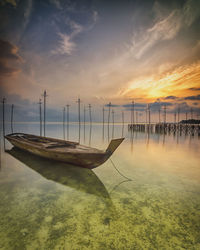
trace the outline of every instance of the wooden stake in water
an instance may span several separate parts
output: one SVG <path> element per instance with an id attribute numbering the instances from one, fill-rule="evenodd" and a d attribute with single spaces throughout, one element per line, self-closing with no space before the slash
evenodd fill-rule
<path id="1" fill-rule="evenodd" d="M 166 105 L 164 105 L 164 124 L 166 124 Z"/>
<path id="2" fill-rule="evenodd" d="M 147 103 L 146 110 L 146 125 L 147 123 L 147 119 L 148 109 L 148 105 Z"/>
<path id="3" fill-rule="evenodd" d="M 40 136 L 42 136 L 42 107 L 41 106 L 42 102 L 40 98 L 39 100 L 39 104 L 38 102 L 39 106 L 39 110 L 40 122 Z"/>
<path id="4" fill-rule="evenodd" d="M 103 112 L 102 116 L 103 114 L 103 125 L 102 123 L 103 129 L 103 133 L 102 136 L 104 141 L 104 124 L 105 120 L 104 116 L 105 110 L 103 105 L 102 113 Z"/>
<path id="5" fill-rule="evenodd" d="M 136 125 L 138 122 L 138 112 L 136 110 Z"/>
<path id="6" fill-rule="evenodd" d="M 83 120 L 84 124 L 84 143 L 85 141 L 85 129 L 86 115 L 86 109 L 84 105 L 84 122 Z"/>
<path id="7" fill-rule="evenodd" d="M 45 90 L 43 95 L 44 99 L 44 138 L 46 135 L 46 96 L 47 98 L 46 90 Z"/>
<path id="8" fill-rule="evenodd" d="M 71 106 L 67 104 L 66 106 L 67 108 L 67 140 L 69 140 L 69 106 Z"/>
<path id="9" fill-rule="evenodd" d="M 149 126 L 151 122 L 151 120 L 150 107 L 150 104 L 148 104 L 148 109 L 149 121 Z"/>
<path id="10" fill-rule="evenodd" d="M 159 111 L 158 109 L 159 119 L 159 125 L 160 123 L 160 104 L 159 107 Z"/>
<path id="11" fill-rule="evenodd" d="M 89 141 L 89 145 L 91 145 L 91 141 L 92 129 L 92 119 L 91 108 L 91 104 L 88 105 L 89 110 L 90 124 L 90 132 Z"/>
<path id="12" fill-rule="evenodd" d="M 185 114 L 185 119 L 187 124 L 187 111 Z"/>
<path id="13" fill-rule="evenodd" d="M 2 112 L 3 118 L 2 116 L 3 120 L 2 118 L 3 122 L 3 125 L 2 123 L 3 127 L 3 139 L 4 151 L 5 149 L 5 106 L 6 98 L 3 98 L 2 103 Z"/>
<path id="14" fill-rule="evenodd" d="M 91 109 L 91 104 L 88 105 L 89 110 L 90 124 L 91 126 L 92 122 L 92 118 Z"/>
<path id="15" fill-rule="evenodd" d="M 174 123 L 176 123 L 176 111 L 174 114 Z"/>
<path id="16" fill-rule="evenodd" d="M 109 134 L 109 130 L 110 116 L 111 102 L 108 104 L 108 142 L 109 140 L 109 136 L 110 138 Z"/>
<path id="17" fill-rule="evenodd" d="M 191 119 L 193 119 L 193 111 L 192 107 L 190 111 L 191 113 Z"/>
<path id="18" fill-rule="evenodd" d="M 65 141 L 65 106 L 63 109 L 63 138 Z"/>
<path id="19" fill-rule="evenodd" d="M 134 101 L 132 101 L 131 110 L 131 124 L 134 124 Z"/>
<path id="20" fill-rule="evenodd" d="M 114 137 L 114 110 L 112 110 L 112 120 L 113 124 L 112 129 L 112 140 Z"/>
<path id="21" fill-rule="evenodd" d="M 124 112 L 122 110 L 122 138 L 124 134 Z"/>
<path id="22" fill-rule="evenodd" d="M 178 106 L 178 110 L 177 115 L 178 115 L 177 120 L 178 124 L 180 120 L 180 106 Z"/>
<path id="23" fill-rule="evenodd" d="M 11 107 L 11 133 L 13 133 L 13 120 L 14 108 L 14 104 L 12 104 Z"/>
<path id="24" fill-rule="evenodd" d="M 79 144 L 80 142 L 80 137 L 81 129 L 81 125 L 80 112 L 80 102 L 81 102 L 79 97 L 77 102 L 78 104 L 78 116 L 79 130 Z"/>

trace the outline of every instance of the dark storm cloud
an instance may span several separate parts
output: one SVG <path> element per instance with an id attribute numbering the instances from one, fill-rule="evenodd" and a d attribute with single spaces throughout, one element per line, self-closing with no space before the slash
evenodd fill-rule
<path id="1" fill-rule="evenodd" d="M 5 59 L 20 60 L 19 54 L 18 56 L 17 54 L 18 48 L 9 42 L 8 41 L 0 40 L 0 55 L 1 59 Z"/>
<path id="2" fill-rule="evenodd" d="M 119 107 L 121 105 L 113 104 L 106 104 L 105 107 L 110 107 L 108 106 L 113 107 Z"/>
<path id="3" fill-rule="evenodd" d="M 168 113 L 176 113 L 174 112 L 178 113 L 176 112 L 185 113 L 189 113 L 193 112 L 193 114 L 200 114 L 200 109 L 198 107 L 194 107 L 189 105 L 185 102 L 181 102 L 183 103 L 176 103 L 173 109 L 169 110 Z"/>
<path id="4" fill-rule="evenodd" d="M 183 99 L 185 100 L 200 100 L 200 95 L 195 95 L 197 96 L 188 96 Z"/>
<path id="5" fill-rule="evenodd" d="M 195 88 L 190 88 L 187 90 L 198 91 L 200 90 L 200 88 L 194 87 Z"/>
<path id="6" fill-rule="evenodd" d="M 14 74 L 19 72 L 20 70 L 16 68 L 12 67 L 11 67 L 5 62 L 1 62 L 1 59 L 0 61 L 0 71 L 1 77 L 4 76 L 10 76 Z"/>
<path id="7" fill-rule="evenodd" d="M 9 76 L 20 71 L 18 67 L 17 66 L 18 63 L 23 61 L 22 60 L 21 58 L 18 54 L 18 48 L 9 42 L 8 41 L 0 40 L 0 72 L 1 76 Z"/>
<path id="8" fill-rule="evenodd" d="M 146 107 L 146 104 L 144 103 L 134 103 L 134 106 L 135 107 L 141 108 Z M 133 106 L 132 104 L 125 104 L 121 106 L 125 107 L 129 107 L 128 108 Z"/>
<path id="9" fill-rule="evenodd" d="M 134 110 L 137 111 L 144 111 L 146 109 L 147 105 L 146 103 L 134 103 Z M 130 102 L 129 104 L 125 104 L 121 106 L 124 107 L 126 111 L 130 111 L 133 110 L 133 106 Z"/>
<path id="10" fill-rule="evenodd" d="M 155 103 L 150 103 L 150 107 L 153 107 L 151 108 L 156 109 L 160 107 L 166 106 L 170 106 L 174 105 L 170 102 L 153 102 Z"/>
<path id="11" fill-rule="evenodd" d="M 174 100 L 178 98 L 175 96 L 168 96 L 163 99 L 167 100 L 170 99 Z"/>

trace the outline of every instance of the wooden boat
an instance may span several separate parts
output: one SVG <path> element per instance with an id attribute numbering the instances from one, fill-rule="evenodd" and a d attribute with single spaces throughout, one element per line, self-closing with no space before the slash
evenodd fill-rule
<path id="1" fill-rule="evenodd" d="M 39 156 L 49 159 L 64 162 L 83 167 L 90 168 L 94 168 L 100 165 L 106 161 L 113 153 L 122 142 L 125 138 L 115 139 L 111 140 L 110 144 L 105 151 L 90 147 L 82 145 L 76 142 L 67 141 L 63 140 L 46 137 L 38 136 L 29 134 L 19 133 L 15 133 L 4 136 L 8 141 L 16 147 L 20 149 Z"/>

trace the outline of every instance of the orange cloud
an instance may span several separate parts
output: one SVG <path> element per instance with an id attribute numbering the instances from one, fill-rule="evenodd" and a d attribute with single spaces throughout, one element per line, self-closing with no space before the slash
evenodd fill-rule
<path id="1" fill-rule="evenodd" d="M 124 90 L 119 94 L 125 97 L 130 98 L 135 98 L 140 97 L 152 100 L 172 95 L 179 97 L 184 97 L 191 94 L 194 88 L 198 89 L 200 86 L 200 61 L 197 62 L 190 65 L 184 66 L 179 67 L 170 72 L 163 74 L 152 75 L 148 77 L 142 77 L 133 80 L 128 83 L 129 86 L 128 89 Z"/>

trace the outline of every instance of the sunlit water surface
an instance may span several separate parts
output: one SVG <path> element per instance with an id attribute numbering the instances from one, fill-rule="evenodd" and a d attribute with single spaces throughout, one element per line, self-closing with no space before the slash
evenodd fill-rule
<path id="1" fill-rule="evenodd" d="M 6 142 L 6 153 L 1 146 L 0 193 L 0 249 L 120 249 L 200 249 L 200 141 L 198 135 L 165 135 L 129 132 L 126 125 L 123 132 L 121 125 L 115 125 L 113 132 L 110 125 L 109 137 L 120 137 L 124 135 L 126 139 L 113 155 L 106 163 L 92 170 L 85 169 L 66 164 L 52 162 L 12 149 L 10 144 Z M 88 124 L 84 135 L 83 126 L 81 132 L 81 143 L 102 149 L 107 147 L 108 141 L 107 125 L 103 133 L 102 125 L 93 123 L 92 130 Z M 46 135 L 57 138 L 63 138 L 62 124 L 47 124 Z M 39 130 L 38 124 L 15 124 L 15 131 L 38 134 Z M 78 141 L 78 128 L 77 124 L 71 124 L 69 140 Z"/>

